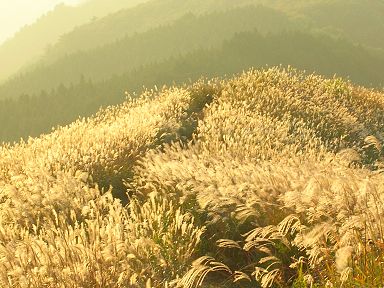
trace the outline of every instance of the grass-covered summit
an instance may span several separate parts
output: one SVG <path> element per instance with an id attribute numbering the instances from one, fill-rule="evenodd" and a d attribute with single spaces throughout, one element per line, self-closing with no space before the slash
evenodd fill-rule
<path id="1" fill-rule="evenodd" d="M 0 287 L 196 287 L 201 284 L 205 287 L 334 287 L 377 287 L 382 283 L 384 190 L 383 158 L 384 124 L 384 94 L 357 86 L 339 79 L 325 79 L 316 75 L 306 75 L 291 69 L 272 68 L 267 70 L 250 70 L 227 80 L 202 80 L 190 85 L 149 90 L 137 99 L 100 111 L 94 116 L 57 129 L 49 134 L 10 146 L 0 146 Z"/>

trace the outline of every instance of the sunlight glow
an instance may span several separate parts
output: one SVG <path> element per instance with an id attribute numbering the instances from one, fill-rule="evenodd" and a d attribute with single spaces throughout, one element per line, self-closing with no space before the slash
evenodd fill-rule
<path id="1" fill-rule="evenodd" d="M 53 9 L 57 4 L 64 3 L 68 5 L 76 5 L 85 1 L 83 0 L 14 0 L 10 1 L 6 0 L 0 0 L 0 44 L 6 40 L 11 37 L 24 26 L 32 23 L 38 18 L 47 12 Z"/>

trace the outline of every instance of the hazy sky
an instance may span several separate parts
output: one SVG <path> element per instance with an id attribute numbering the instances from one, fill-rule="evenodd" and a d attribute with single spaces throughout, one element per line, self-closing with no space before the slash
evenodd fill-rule
<path id="1" fill-rule="evenodd" d="M 57 4 L 64 3 L 72 5 L 76 5 L 84 0 L 0 0 L 0 44 L 5 40 L 10 37 L 22 27 L 27 24 L 33 23 L 37 18 L 48 11 L 53 9 Z"/>

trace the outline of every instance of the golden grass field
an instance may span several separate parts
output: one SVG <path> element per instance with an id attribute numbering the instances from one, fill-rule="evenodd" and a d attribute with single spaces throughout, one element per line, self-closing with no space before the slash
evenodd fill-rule
<path id="1" fill-rule="evenodd" d="M 0 148 L 0 287 L 330 287 L 383 287 L 384 278 L 384 93 L 359 87 L 339 78 L 329 79 L 279 67 L 263 70 L 251 70 L 227 80 L 201 80 L 194 84 L 145 91 L 139 98 L 100 111 L 92 118 L 79 120 L 68 126 L 56 128 L 49 134 L 12 145 L 3 144 Z"/>

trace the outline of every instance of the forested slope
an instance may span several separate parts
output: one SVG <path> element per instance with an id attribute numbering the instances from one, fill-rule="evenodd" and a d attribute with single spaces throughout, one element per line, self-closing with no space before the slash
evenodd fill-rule
<path id="1" fill-rule="evenodd" d="M 134 97 L 133 92 L 141 93 L 143 86 L 149 87 L 184 83 L 197 80 L 202 75 L 209 77 L 227 75 L 252 67 L 263 67 L 267 64 L 272 65 L 292 65 L 311 72 L 316 72 L 331 77 L 335 74 L 349 78 L 357 83 L 377 87 L 383 87 L 383 80 L 384 58 L 376 55 L 361 47 L 353 45 L 346 41 L 338 40 L 322 35 L 314 35 L 298 32 L 292 32 L 263 35 L 257 32 L 246 32 L 235 35 L 232 39 L 227 41 L 219 48 L 199 49 L 183 56 L 173 57 L 158 63 L 149 64 L 126 73 L 114 76 L 100 82 L 95 82 L 82 76 L 78 83 L 67 85 L 60 85 L 52 90 L 45 90 L 39 93 L 29 93 L 17 99 L 8 99 L 0 101 L 0 119 L 3 124 L 0 134 L 1 141 L 17 141 L 20 137 L 37 136 L 41 133 L 47 133 L 56 125 L 69 123 L 80 116 L 88 116 L 95 112 L 102 106 L 120 103 L 124 100 L 126 91 Z"/>
<path id="2" fill-rule="evenodd" d="M 124 10 L 79 28 L 64 36 L 58 45 L 52 48 L 52 55 L 48 55 L 47 59 L 58 59 L 67 53 L 71 53 L 80 50 L 87 50 L 110 43 L 125 36 L 129 36 L 136 32 L 141 33 L 156 26 L 169 24 L 188 13 L 199 15 L 209 14 L 214 12 L 227 11 L 232 9 L 251 5 L 256 7 L 260 5 L 271 8 L 290 17 L 299 23 L 302 27 L 313 30 L 322 30 L 326 33 L 341 36 L 360 44 L 384 49 L 384 44 L 382 37 L 378 37 L 384 29 L 383 17 L 384 5 L 381 0 L 332 0 L 312 0 L 308 1 L 296 0 L 240 0 L 236 1 L 222 0 L 200 0 L 188 1 L 166 0 L 153 0 L 132 9 Z"/>
<path id="3" fill-rule="evenodd" d="M 188 14 L 169 25 L 162 26 L 143 33 L 121 39 L 117 41 L 98 48 L 96 47 L 91 50 L 70 54 L 50 65 L 41 65 L 9 81 L 0 87 L 0 97 L 14 98 L 22 94 L 33 94 L 42 90 L 48 90 L 56 87 L 60 84 L 66 85 L 78 82 L 82 76 L 95 82 L 107 79 L 114 75 L 120 75 L 146 65 L 163 61 L 169 58 L 187 54 L 197 49 L 219 47 L 224 41 L 232 38 L 235 33 L 257 30 L 264 34 L 274 32 L 293 29 L 293 25 L 286 16 L 270 8 L 249 6 L 224 12 L 220 12 L 198 17 L 192 14 Z"/>
<path id="4" fill-rule="evenodd" d="M 92 49 L 103 46 L 123 38 L 131 36 L 135 33 L 141 33 L 159 26 L 170 24 L 187 13 L 193 13 L 197 15 L 208 14 L 216 11 L 226 11 L 239 7 L 264 5 L 287 15 L 299 23 L 301 27 L 315 31 L 320 30 L 327 34 L 337 35 L 348 39 L 359 44 L 376 48 L 384 49 L 384 40 L 378 35 L 382 34 L 384 26 L 383 18 L 384 4 L 379 0 L 354 1 L 338 0 L 333 1 L 323 0 L 301 1 L 294 0 L 286 1 L 244 0 L 234 1 L 222 0 L 218 1 L 208 0 L 181 1 L 169 0 L 115 0 L 108 2 L 101 0 L 90 0 L 77 7 L 57 6 L 55 10 L 43 16 L 35 23 L 20 30 L 15 36 L 0 47 L 0 58 L 2 66 L 0 73 L 0 81 L 6 80 L 21 68 L 28 70 L 29 65 L 35 63 L 52 63 L 69 54 Z"/>

